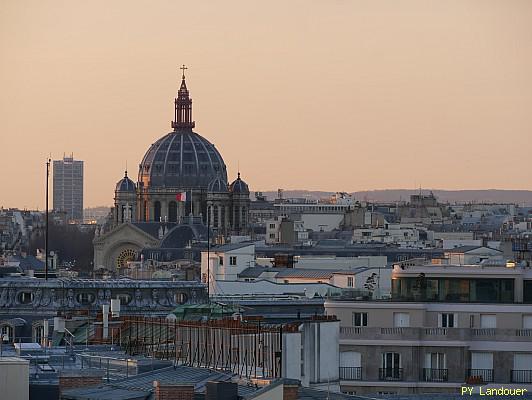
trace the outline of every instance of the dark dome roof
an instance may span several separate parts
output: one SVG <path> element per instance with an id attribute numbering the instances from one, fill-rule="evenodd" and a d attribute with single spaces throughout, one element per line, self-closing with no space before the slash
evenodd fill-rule
<path id="1" fill-rule="evenodd" d="M 228 190 L 227 183 L 223 181 L 220 177 L 221 176 L 217 176 L 215 179 L 210 182 L 208 188 L 208 192 L 215 193 L 224 193 L 228 192 Z"/>
<path id="2" fill-rule="evenodd" d="M 139 167 L 139 182 L 143 183 L 144 187 L 151 187 L 192 188 L 207 189 L 209 183 L 219 176 L 223 182 L 227 182 L 227 176 L 226 167 L 221 156 L 213 144 L 198 134 L 189 129 L 179 129 L 161 138 L 148 149 Z"/>
<path id="3" fill-rule="evenodd" d="M 116 185 L 116 191 L 129 192 L 136 192 L 136 188 L 135 184 L 132 180 L 128 178 L 127 174 L 127 170 L 124 176 Z"/>
<path id="4" fill-rule="evenodd" d="M 250 194 L 249 193 L 249 188 L 247 184 L 240 178 L 240 173 L 238 173 L 238 176 L 236 180 L 231 183 L 229 190 L 234 193 Z"/>

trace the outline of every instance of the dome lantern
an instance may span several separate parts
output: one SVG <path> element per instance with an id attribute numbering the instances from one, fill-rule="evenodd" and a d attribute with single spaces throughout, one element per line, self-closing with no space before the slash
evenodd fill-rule
<path id="1" fill-rule="evenodd" d="M 192 100 L 189 96 L 189 92 L 186 85 L 185 76 L 185 70 L 188 68 L 184 65 L 180 68 L 182 71 L 182 80 L 180 88 L 178 91 L 178 95 L 174 102 L 175 107 L 174 120 L 171 124 L 171 127 L 176 131 L 180 129 L 191 129 L 195 127 L 195 123 L 192 119 Z"/>

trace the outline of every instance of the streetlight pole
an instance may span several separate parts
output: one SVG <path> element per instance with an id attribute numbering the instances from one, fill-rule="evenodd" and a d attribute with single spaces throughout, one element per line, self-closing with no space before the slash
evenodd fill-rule
<path id="1" fill-rule="evenodd" d="M 211 207 L 208 207 L 207 218 L 207 292 L 209 304 L 210 302 L 210 219 Z"/>
<path id="2" fill-rule="evenodd" d="M 49 231 L 49 173 L 51 160 L 49 157 L 46 163 L 46 201 L 45 224 L 45 280 L 48 280 L 48 255 L 49 251 L 48 247 Z"/>

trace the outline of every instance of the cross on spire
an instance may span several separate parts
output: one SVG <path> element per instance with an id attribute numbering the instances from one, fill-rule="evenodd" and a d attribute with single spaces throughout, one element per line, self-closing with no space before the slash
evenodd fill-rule
<path id="1" fill-rule="evenodd" d="M 194 122 L 192 119 L 192 100 L 190 99 L 189 92 L 186 85 L 185 78 L 185 72 L 188 68 L 183 64 L 179 69 L 183 70 L 182 71 L 182 81 L 176 97 L 174 101 L 175 107 L 174 120 L 171 125 L 175 130 L 182 129 L 190 129 L 194 127 Z"/>

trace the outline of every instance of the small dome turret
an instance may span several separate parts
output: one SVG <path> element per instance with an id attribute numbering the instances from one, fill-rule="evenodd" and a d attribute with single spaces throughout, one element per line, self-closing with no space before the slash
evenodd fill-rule
<path id="1" fill-rule="evenodd" d="M 230 184 L 230 188 L 229 189 L 232 193 L 239 194 L 248 194 L 249 196 L 249 188 L 245 181 L 242 180 L 240 176 L 240 172 L 238 172 L 238 174 L 237 179 Z"/>
<path id="2" fill-rule="evenodd" d="M 227 193 L 228 189 L 227 185 L 223 179 L 218 175 L 218 176 L 211 181 L 208 186 L 208 192 L 211 193 Z"/>
<path id="3" fill-rule="evenodd" d="M 118 192 L 130 192 L 135 193 L 136 191 L 136 187 L 134 182 L 129 178 L 128 179 L 127 171 L 126 169 L 124 177 L 116 184 L 116 189 L 114 189 Z"/>

